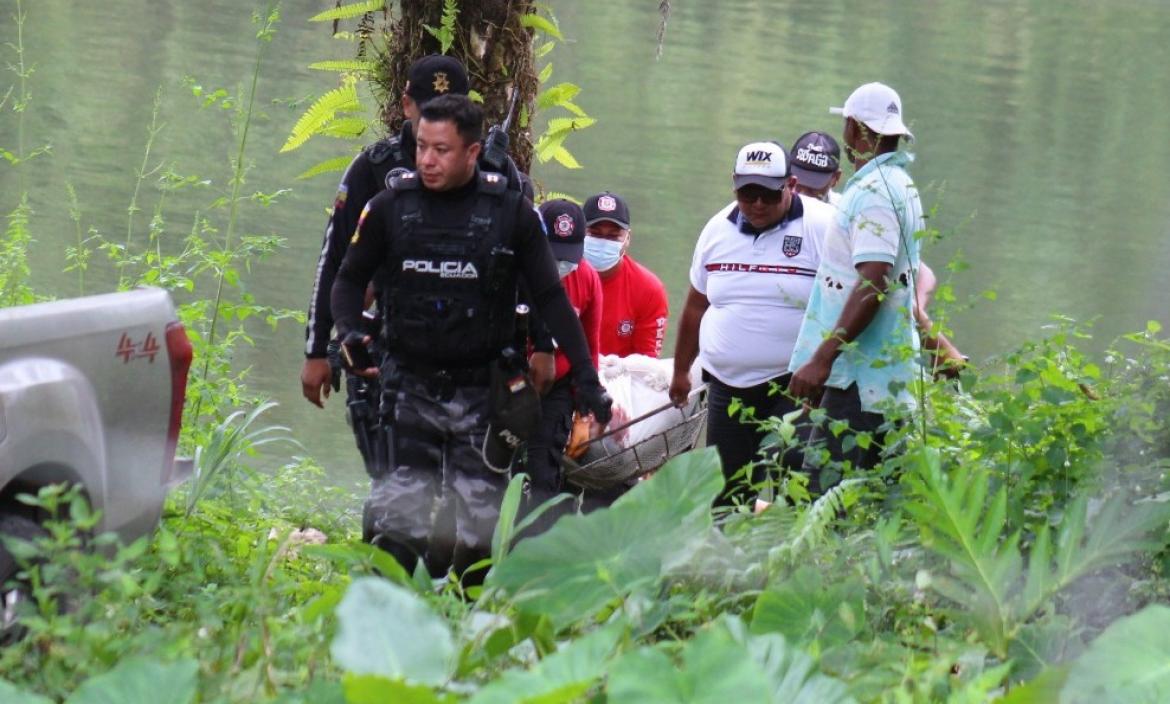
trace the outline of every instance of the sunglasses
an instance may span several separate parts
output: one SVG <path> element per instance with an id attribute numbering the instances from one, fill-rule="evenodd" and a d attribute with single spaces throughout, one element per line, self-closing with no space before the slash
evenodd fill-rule
<path id="1" fill-rule="evenodd" d="M 763 188 L 749 188 L 741 189 L 736 191 L 736 199 L 740 202 L 746 204 L 751 204 L 757 201 L 769 205 L 775 204 L 781 201 L 786 186 L 774 191 Z"/>

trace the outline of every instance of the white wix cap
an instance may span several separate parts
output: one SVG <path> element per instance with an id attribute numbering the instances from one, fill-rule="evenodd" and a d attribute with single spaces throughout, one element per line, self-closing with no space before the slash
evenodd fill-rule
<path id="1" fill-rule="evenodd" d="M 913 135 L 903 122 L 901 99 L 897 92 L 887 85 L 877 82 L 873 82 L 861 86 L 854 90 L 845 103 L 844 107 L 829 108 L 831 113 L 855 119 L 881 135 L 903 135 L 913 142 Z"/>
<path id="2" fill-rule="evenodd" d="M 789 175 L 787 155 L 783 147 L 773 142 L 753 142 L 741 148 L 737 156 L 733 173 L 734 188 L 738 189 L 750 184 L 760 185 L 771 190 L 779 190 L 786 182 Z"/>

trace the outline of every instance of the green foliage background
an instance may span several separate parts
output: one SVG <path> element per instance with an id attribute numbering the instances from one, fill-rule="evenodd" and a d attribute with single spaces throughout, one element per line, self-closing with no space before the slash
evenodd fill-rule
<path id="1" fill-rule="evenodd" d="M 194 369 L 183 445 L 200 457 L 197 477 L 171 498 L 158 532 L 127 546 L 93 532 L 98 522 L 76 489 L 48 488 L 22 499 L 50 515 L 44 539 L 6 543 L 23 560 L 33 599 L 22 609 L 25 639 L 0 651 L 0 700 L 19 702 L 554 702 L 986 702 L 1162 701 L 1170 690 L 1166 564 L 1169 512 L 1165 471 L 1170 458 L 1170 347 L 1157 324 L 1117 340 L 1099 360 L 1081 351 L 1088 333 L 1070 320 L 1054 320 L 1049 333 L 968 371 L 955 385 L 924 383 L 922 422 L 904 424 L 889 440 L 890 457 L 873 476 L 849 472 L 840 488 L 810 503 L 801 476 L 778 474 L 775 505 L 756 516 L 742 509 L 712 516 L 710 504 L 724 483 L 715 453 L 707 449 L 679 457 L 605 511 L 565 518 L 544 535 L 515 544 L 499 541 L 483 588 L 410 574 L 356 536 L 358 497 L 328 482 L 313 460 L 296 457 L 272 474 L 253 470 L 255 448 L 276 441 L 297 452 L 286 430 L 263 425 L 266 406 L 251 393 L 233 357 L 258 323 L 275 325 L 297 314 L 257 303 L 247 286 L 253 262 L 278 254 L 280 240 L 238 232 L 239 208 L 268 208 L 284 195 L 245 188 L 254 156 L 246 136 L 254 114 L 255 83 L 280 14 L 269 6 L 256 13 L 253 81 L 232 89 L 188 84 L 193 116 L 225 121 L 232 138 L 223 172 L 207 179 L 149 167 L 158 122 L 156 106 L 123 233 L 87 232 L 76 217 L 76 242 L 60 262 L 85 291 L 87 271 L 106 266 L 123 288 L 146 282 L 180 292 L 181 312 L 202 363 Z M 38 300 L 26 258 L 38 224 L 25 192 L 9 201 L 0 255 L 0 306 Z M 172 223 L 169 196 L 213 182 L 215 194 L 188 222 Z M 17 45 L 13 89 L 0 107 L 19 122 L 34 94 Z M 52 153 L 27 141 L 21 128 L 17 144 L 4 152 L 9 168 L 23 169 Z M 771 457 L 792 437 L 790 420 L 769 418 Z M 516 483 L 497 532 L 514 534 Z M 147 231 L 132 223 L 152 201 Z"/>

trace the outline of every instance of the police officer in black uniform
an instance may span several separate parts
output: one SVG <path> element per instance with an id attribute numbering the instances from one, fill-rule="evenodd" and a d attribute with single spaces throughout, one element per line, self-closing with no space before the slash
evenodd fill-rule
<path id="1" fill-rule="evenodd" d="M 440 55 L 428 55 L 417 60 L 410 67 L 402 105 L 407 120 L 400 131 L 369 146 L 356 156 L 343 175 L 334 203 L 317 266 L 307 319 L 305 361 L 301 376 L 303 396 L 321 408 L 323 398 L 328 396 L 331 370 L 327 355 L 333 324 L 329 298 L 333 283 L 366 202 L 386 187 L 386 177 L 396 168 L 415 169 L 415 145 L 412 124 L 418 124 L 419 108 L 432 98 L 449 93 L 467 95 L 469 88 L 468 75 L 463 65 L 453 58 Z"/>
<path id="2" fill-rule="evenodd" d="M 360 327 L 365 287 L 377 275 L 384 320 L 379 338 L 387 354 L 379 370 L 355 361 L 356 373 L 378 377 L 383 390 L 380 411 L 389 461 L 386 475 L 374 478 L 363 521 L 365 538 L 389 551 L 410 571 L 421 558 L 434 575 L 453 567 L 459 574 L 487 555 L 508 476 L 485 463 L 489 425 L 508 425 L 499 408 L 491 408 L 491 380 L 502 350 L 514 342 L 518 289 L 522 284 L 571 363 L 577 404 L 603 423 L 610 419 L 610 400 L 600 385 L 577 317 L 566 296 L 538 216 L 529 200 L 506 186 L 506 177 L 477 168 L 483 111 L 466 97 L 448 94 L 424 105 L 416 134 L 418 170 L 392 178 L 390 188 L 368 202 L 338 274 L 332 293 L 332 311 L 350 359 L 361 359 L 365 337 Z"/>

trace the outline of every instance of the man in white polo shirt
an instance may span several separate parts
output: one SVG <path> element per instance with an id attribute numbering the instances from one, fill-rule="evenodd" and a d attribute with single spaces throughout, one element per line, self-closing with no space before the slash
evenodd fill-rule
<path id="1" fill-rule="evenodd" d="M 763 434 L 754 426 L 728 416 L 728 406 L 737 397 L 760 418 L 787 413 L 798 406 L 782 394 L 769 394 L 771 383 L 787 388 L 789 360 L 819 262 L 824 232 L 831 219 L 832 208 L 812 198 L 797 195 L 785 150 L 774 142 L 754 142 L 741 148 L 732 175 L 736 199 L 711 218 L 698 237 L 690 271 L 690 286 L 677 337 L 670 397 L 681 406 L 690 391 L 689 370 L 697 355 L 709 385 L 707 443 L 717 448 L 729 481 L 746 464 L 754 460 Z M 749 499 L 750 489 L 741 482 L 731 480 L 720 503 Z M 764 479 L 763 467 L 755 467 L 749 476 L 754 484 Z"/>

